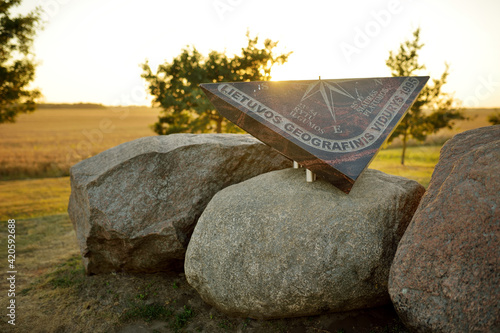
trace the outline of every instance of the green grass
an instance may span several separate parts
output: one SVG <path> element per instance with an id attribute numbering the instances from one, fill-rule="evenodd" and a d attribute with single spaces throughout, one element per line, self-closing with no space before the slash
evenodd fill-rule
<path id="1" fill-rule="evenodd" d="M 65 213 L 67 209 L 70 192 L 70 188 L 69 177 L 63 177 L 61 178 L 53 178 L 6 181 L 0 181 L 0 220 L 4 221 L 8 219 L 25 219 Z"/>
<path id="2" fill-rule="evenodd" d="M 50 285 L 54 288 L 66 288 L 77 285 L 82 283 L 85 277 L 85 272 L 80 255 L 73 255 L 68 259 L 56 266 L 55 270 L 48 274 L 46 283 Z"/>
<path id="3" fill-rule="evenodd" d="M 62 214 L 60 215 L 56 215 L 24 220 L 16 220 L 16 244 L 18 244 L 20 248 L 17 252 L 26 253 L 33 252 L 37 244 L 40 244 L 50 242 L 50 238 L 55 238 L 55 241 L 61 241 L 65 235 L 73 232 L 73 226 L 67 214 Z M 0 233 L 1 234 L 6 230 L 1 230 Z"/>
<path id="4" fill-rule="evenodd" d="M 138 320 L 142 320 L 146 322 L 150 322 L 156 320 L 170 321 L 170 328 L 175 332 L 180 332 L 189 322 L 195 315 L 194 310 L 190 307 L 186 305 L 175 314 L 171 307 L 167 307 L 156 303 L 150 304 L 146 304 L 142 302 L 136 302 L 135 304 L 131 304 L 129 308 L 121 315 L 121 321 L 128 322 Z"/>
<path id="5" fill-rule="evenodd" d="M 225 330 L 231 329 L 233 328 L 233 324 L 228 320 L 222 320 L 218 322 L 218 327 Z"/>
<path id="6" fill-rule="evenodd" d="M 67 214 L 62 214 L 23 220 L 16 220 L 15 238 L 16 252 L 16 266 L 17 270 L 22 272 L 23 281 L 20 286 L 21 290 L 30 287 L 25 281 L 36 279 L 43 274 L 52 271 L 56 266 L 56 272 L 52 277 L 53 283 L 61 286 L 65 284 L 64 279 L 68 282 L 72 273 L 68 272 L 68 276 L 64 272 L 68 269 L 74 269 L 78 270 L 81 268 L 70 267 L 70 261 L 74 266 L 81 260 L 74 230 L 71 222 Z M 0 248 L 7 248 L 7 232 L 6 221 L 0 224 Z M 0 287 L 5 282 L 1 281 Z M 59 266 L 61 262 L 65 265 Z"/>
<path id="7" fill-rule="evenodd" d="M 195 314 L 192 308 L 188 306 L 184 305 L 183 310 L 176 315 L 171 325 L 175 332 L 178 332 L 187 325 L 188 322 Z"/>
<path id="8" fill-rule="evenodd" d="M 380 151 L 369 167 L 375 169 L 385 172 L 385 173 L 404 177 L 414 180 L 418 182 L 427 188 L 429 184 L 434 169 L 439 159 L 439 155 L 441 146 L 419 146 L 415 147 L 408 147 L 404 165 L 400 165 L 401 153 L 401 149 L 399 148 L 385 149 Z"/>
<path id="9" fill-rule="evenodd" d="M 172 310 L 165 307 L 165 306 L 157 304 L 136 304 L 129 309 L 124 312 L 121 318 L 124 321 L 131 321 L 141 319 L 146 322 L 150 322 L 154 320 L 162 319 L 164 320 L 172 315 Z"/>

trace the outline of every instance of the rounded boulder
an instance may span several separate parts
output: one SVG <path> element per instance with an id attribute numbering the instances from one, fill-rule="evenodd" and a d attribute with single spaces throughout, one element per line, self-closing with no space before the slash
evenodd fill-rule
<path id="1" fill-rule="evenodd" d="M 212 199 L 201 216 L 188 246 L 185 264 L 186 278 L 206 302 L 228 314 L 256 318 L 280 318 L 313 315 L 329 312 L 342 311 L 379 306 L 390 301 L 387 288 L 389 270 L 397 245 L 413 215 L 425 190 L 418 182 L 372 170 L 366 170 L 348 195 L 322 180 L 306 184 L 304 169 L 287 169 L 266 173 L 220 191 Z"/>

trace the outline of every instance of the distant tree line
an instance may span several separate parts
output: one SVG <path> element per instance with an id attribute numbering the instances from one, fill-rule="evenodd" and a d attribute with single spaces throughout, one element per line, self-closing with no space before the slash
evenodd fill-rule
<path id="1" fill-rule="evenodd" d="M 106 106 L 102 104 L 96 103 L 44 103 L 42 104 L 37 104 L 37 108 L 42 109 L 101 109 L 106 108 Z"/>

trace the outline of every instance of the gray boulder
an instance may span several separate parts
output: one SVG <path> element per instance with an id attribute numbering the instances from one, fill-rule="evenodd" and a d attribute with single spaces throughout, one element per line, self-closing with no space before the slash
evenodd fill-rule
<path id="1" fill-rule="evenodd" d="M 168 270 L 182 264 L 187 246 L 196 222 L 213 195 L 225 187 L 266 172 L 291 166 L 290 161 L 259 141 L 248 135 L 216 134 L 175 134 L 177 135 L 146 137 L 122 144 L 81 162 L 71 168 L 71 193 L 68 211 L 74 226 L 87 273 L 94 274 L 115 271 L 151 272 Z"/>
<path id="2" fill-rule="evenodd" d="M 463 132 L 450 140 L 444 146 L 427 191 L 399 246 L 391 269 L 389 291 L 395 307 L 400 317 L 407 326 L 417 332 L 500 332 L 500 161 L 500 125 Z"/>
<path id="3" fill-rule="evenodd" d="M 349 196 L 325 181 L 319 180 L 313 183 L 306 183 L 303 169 L 288 169 L 264 174 L 225 189 L 216 194 L 199 219 L 186 253 L 185 270 L 187 280 L 199 293 L 204 301 L 231 315 L 259 318 L 278 318 L 313 315 L 326 312 L 343 311 L 377 306 L 390 302 L 387 287 L 389 270 L 397 245 L 425 190 L 419 183 L 401 177 L 391 176 L 375 170 L 368 170 L 359 178 Z"/>

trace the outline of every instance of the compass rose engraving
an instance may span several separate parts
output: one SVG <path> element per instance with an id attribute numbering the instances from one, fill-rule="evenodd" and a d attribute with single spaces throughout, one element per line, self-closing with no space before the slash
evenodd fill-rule
<path id="1" fill-rule="evenodd" d="M 348 194 L 355 182 L 373 159 L 387 138 L 405 115 L 430 77 L 388 77 L 386 78 L 364 78 L 323 80 L 285 81 L 275 82 L 271 81 L 206 83 L 199 85 L 220 114 L 277 151 L 300 164 Z"/>
<path id="2" fill-rule="evenodd" d="M 336 122 L 336 118 L 334 102 L 334 92 L 350 98 L 355 99 L 356 98 L 334 81 L 323 80 L 319 79 L 318 82 L 313 83 L 308 86 L 301 100 L 301 102 L 319 93 L 323 99 L 334 121 Z"/>

